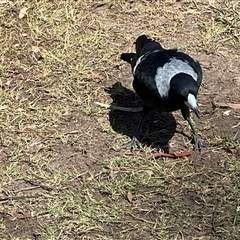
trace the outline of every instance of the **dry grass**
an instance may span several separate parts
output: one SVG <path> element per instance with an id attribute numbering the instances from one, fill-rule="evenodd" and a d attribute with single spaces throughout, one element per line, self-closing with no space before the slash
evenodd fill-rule
<path id="1" fill-rule="evenodd" d="M 239 111 L 233 111 L 228 115 L 223 115 L 221 109 L 212 111 L 208 100 L 217 96 L 218 100 L 239 102 L 238 64 L 231 59 L 238 59 L 240 20 L 239 22 L 240 7 L 238 1 L 109 1 L 100 6 L 97 1 L 37 1 L 0 1 L 0 63 L 0 201 L 0 239 L 238 239 L 240 232 L 239 203 L 239 127 L 231 128 L 239 122 Z M 144 145 L 141 150 L 130 153 L 128 148 L 123 147 L 131 134 L 120 117 L 120 127 L 115 128 L 109 119 L 115 113 L 95 105 L 96 101 L 109 104 L 113 101 L 106 89 L 118 81 L 122 82 L 125 88 L 132 89 L 129 66 L 119 60 L 120 53 L 134 50 L 132 44 L 137 36 L 143 32 L 161 41 L 165 47 L 179 47 L 196 56 L 201 62 L 206 73 L 200 95 L 202 114 L 201 130 L 209 148 L 188 158 L 177 160 L 150 160 L 146 158 L 156 145 L 155 141 L 159 134 L 158 130 L 146 133 L 145 141 L 153 143 Z M 125 103 L 127 106 L 139 106 L 139 101 L 123 88 L 118 90 L 112 95 L 123 97 L 133 97 L 134 103 Z M 180 130 L 189 131 L 177 112 L 174 116 L 181 125 Z M 20 19 L 19 13 L 27 8 L 26 14 Z M 179 143 L 172 139 L 173 147 L 177 149 Z M 165 119 L 156 119 L 155 124 L 163 123 Z M 180 148 L 192 145 L 182 142 Z M 231 69 L 222 73 L 226 65 Z M 224 81 L 229 80 L 229 84 L 225 86 Z M 135 126 L 134 118 L 131 127 Z"/>

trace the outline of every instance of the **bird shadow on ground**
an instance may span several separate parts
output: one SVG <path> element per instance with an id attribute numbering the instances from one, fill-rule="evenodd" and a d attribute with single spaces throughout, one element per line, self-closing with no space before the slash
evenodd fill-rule
<path id="1" fill-rule="evenodd" d="M 129 89 L 125 88 L 120 82 L 115 82 L 111 87 L 104 89 L 110 96 L 112 98 L 111 109 L 109 113 L 109 119 L 111 126 L 113 130 L 124 135 L 128 136 L 130 141 L 134 134 L 141 117 L 142 112 L 127 112 L 114 109 L 114 106 L 131 108 L 142 107 L 143 105 L 139 98 L 134 92 Z M 153 109 L 147 116 L 144 121 L 142 126 L 141 139 L 139 139 L 143 146 L 145 145 L 160 149 L 165 152 L 169 152 L 169 141 L 173 136 L 176 130 L 176 121 L 171 113 L 160 112 Z"/>

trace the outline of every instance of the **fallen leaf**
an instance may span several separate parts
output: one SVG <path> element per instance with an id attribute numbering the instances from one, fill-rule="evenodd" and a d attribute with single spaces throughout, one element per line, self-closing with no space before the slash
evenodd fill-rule
<path id="1" fill-rule="evenodd" d="M 212 105 L 215 107 L 224 108 L 239 109 L 240 109 L 240 104 L 238 103 L 228 103 L 218 102 L 220 103 L 216 102 L 212 102 Z"/>
<path id="2" fill-rule="evenodd" d="M 8 87 L 11 83 L 11 80 L 9 80 L 5 83 Z"/>
<path id="3" fill-rule="evenodd" d="M 35 54 L 36 53 L 40 52 L 40 48 L 37 46 L 32 46 L 32 50 Z"/>
<path id="4" fill-rule="evenodd" d="M 214 189 L 210 188 L 208 188 L 203 190 L 202 191 L 201 193 L 203 194 L 206 194 L 212 191 Z"/>
<path id="5" fill-rule="evenodd" d="M 236 84 L 238 86 L 240 86 L 240 76 L 235 77 L 233 80 L 235 85 Z"/>
<path id="6" fill-rule="evenodd" d="M 45 77 L 50 74 L 48 73 L 51 73 L 51 70 L 46 68 L 44 68 L 43 75 L 43 77 Z"/>
<path id="7" fill-rule="evenodd" d="M 93 74 L 89 74 L 87 77 L 88 80 L 96 79 L 100 79 L 100 80 L 104 79 L 104 77 L 98 73 L 91 73 Z"/>
<path id="8" fill-rule="evenodd" d="M 164 168 L 172 168 L 174 163 L 172 161 L 168 161 L 164 163 Z"/>
<path id="9" fill-rule="evenodd" d="M 20 10 L 19 15 L 20 20 L 21 19 L 26 15 L 27 11 L 29 8 L 25 7 L 24 7 Z"/>
<path id="10" fill-rule="evenodd" d="M 154 172 L 151 170 L 145 170 L 146 173 L 150 176 L 154 175 Z"/>
<path id="11" fill-rule="evenodd" d="M 43 72 L 40 73 L 35 76 L 38 78 L 44 78 L 49 75 L 50 72 L 51 74 L 51 70 L 49 69 L 45 69 L 44 67 Z"/>
<path id="12" fill-rule="evenodd" d="M 240 104 L 230 103 L 228 103 L 228 106 L 233 109 L 240 109 Z"/>
<path id="13" fill-rule="evenodd" d="M 94 178 L 92 175 L 86 179 L 89 181 L 90 181 L 94 179 Z"/>
<path id="14" fill-rule="evenodd" d="M 226 110 L 228 111 L 224 111 L 223 114 L 223 115 L 228 116 L 230 115 L 231 111 L 232 110 Z"/>
<path id="15" fill-rule="evenodd" d="M 32 217 L 30 215 L 25 213 L 19 209 L 17 208 L 13 208 L 10 213 L 12 216 L 18 219 L 23 219 Z"/>
<path id="16" fill-rule="evenodd" d="M 133 199 L 133 196 L 131 192 L 129 191 L 128 190 L 127 196 L 127 200 L 131 203 Z"/>

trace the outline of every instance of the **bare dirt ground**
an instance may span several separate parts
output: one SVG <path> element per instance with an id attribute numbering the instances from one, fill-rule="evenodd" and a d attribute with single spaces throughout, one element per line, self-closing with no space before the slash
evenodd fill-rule
<path id="1" fill-rule="evenodd" d="M 239 239 L 240 231 L 240 147 L 240 110 L 227 107 L 227 103 L 240 103 L 240 51 L 240 5 L 238 1 L 192 1 L 188 0 L 176 1 L 76 1 L 72 0 L 64 1 L 9 1 L 0 1 L 0 169 L 0 239 L 7 239 L 187 239 Z M 132 113 L 100 107 L 96 102 L 121 107 L 142 107 L 141 102 L 132 90 L 132 76 L 129 65 L 119 59 L 120 53 L 133 51 L 135 40 L 142 32 L 159 41 L 165 48 L 181 48 L 199 61 L 203 68 L 204 78 L 198 100 L 201 113 L 200 121 L 192 116 L 197 129 L 206 144 L 201 152 L 193 152 L 189 139 L 192 133 L 178 111 L 171 114 L 151 112 L 144 126 L 143 147 L 132 152 L 126 144 L 133 134 L 141 112 Z M 171 152 L 192 151 L 191 156 L 179 159 L 147 159 L 151 153 L 166 148 Z"/>

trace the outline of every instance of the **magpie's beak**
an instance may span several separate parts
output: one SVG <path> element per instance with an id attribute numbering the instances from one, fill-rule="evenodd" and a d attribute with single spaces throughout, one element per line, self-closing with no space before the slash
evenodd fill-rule
<path id="1" fill-rule="evenodd" d="M 199 117 L 199 113 L 198 109 L 192 109 L 194 113 L 195 113 L 198 118 L 201 118 Z"/>
<path id="2" fill-rule="evenodd" d="M 196 115 L 199 119 L 200 118 L 199 115 L 199 113 L 197 103 L 196 97 L 192 94 L 188 94 L 188 96 L 187 101 L 183 102 L 192 110 L 193 110 L 193 111 Z"/>

